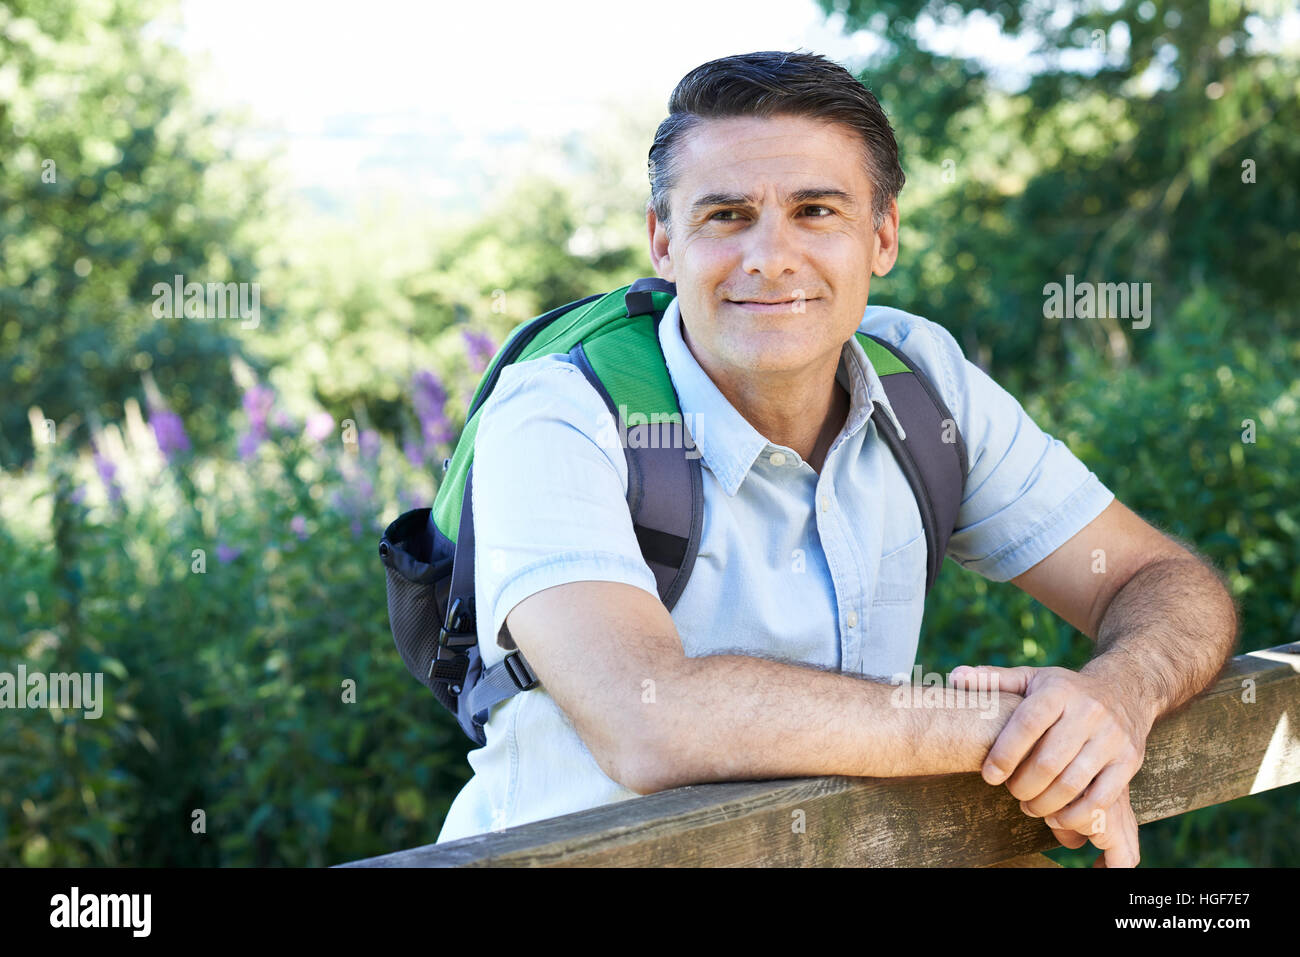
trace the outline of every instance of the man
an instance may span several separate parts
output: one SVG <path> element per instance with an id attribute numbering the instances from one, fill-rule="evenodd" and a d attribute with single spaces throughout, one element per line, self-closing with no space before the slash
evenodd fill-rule
<path id="1" fill-rule="evenodd" d="M 880 776 L 982 771 L 990 784 L 1002 783 L 1070 847 L 1094 840 L 1109 867 L 1137 864 L 1137 829 L 1127 792 L 1153 721 L 1203 688 L 1220 669 L 1235 643 L 1236 610 L 1211 568 L 1127 510 L 1063 444 L 1038 429 L 1016 400 L 969 361 L 942 326 L 895 309 L 867 308 L 871 277 L 886 275 L 898 256 L 898 192 L 904 180 L 892 131 L 875 98 L 843 68 L 814 54 L 764 52 L 715 60 L 692 71 L 677 86 L 650 152 L 649 250 L 657 275 L 676 283 L 677 295 L 659 326 L 660 346 L 704 469 L 704 535 L 689 583 L 670 615 L 639 550 L 626 500 L 627 468 L 621 448 L 599 440 L 610 413 L 566 354 L 506 367 L 479 421 L 473 481 L 479 645 L 487 668 L 517 645 L 542 683 L 493 709 L 484 746 L 468 755 L 476 774 L 453 803 L 440 842 L 692 783 L 834 774 Z M 920 514 L 905 476 L 878 433 L 875 415 L 894 415 L 854 333 L 861 328 L 895 343 L 926 372 L 957 421 L 970 465 L 948 556 L 989 580 L 1014 582 L 1097 642 L 1100 653 L 1084 669 L 996 669 L 1002 692 L 995 721 L 962 708 L 896 709 L 883 676 L 909 673 L 916 658 L 925 582 L 926 545 Z"/>

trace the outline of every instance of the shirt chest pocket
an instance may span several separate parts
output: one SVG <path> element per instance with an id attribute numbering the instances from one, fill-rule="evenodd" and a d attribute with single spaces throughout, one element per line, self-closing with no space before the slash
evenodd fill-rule
<path id="1" fill-rule="evenodd" d="M 923 597 L 928 553 L 925 536 L 923 531 L 907 543 L 881 557 L 872 605 L 877 606 L 912 602 Z"/>

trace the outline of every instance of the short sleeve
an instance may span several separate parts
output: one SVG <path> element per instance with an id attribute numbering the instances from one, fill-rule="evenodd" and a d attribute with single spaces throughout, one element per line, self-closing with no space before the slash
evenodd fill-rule
<path id="1" fill-rule="evenodd" d="M 992 581 L 1006 581 L 1021 574 L 1060 548 L 1105 509 L 1115 496 L 1064 443 L 1039 428 L 1014 397 L 965 356 L 951 334 L 937 323 L 916 317 L 903 349 L 918 359 L 939 388 L 960 429 L 968 454 L 968 469 L 963 496 L 947 554 L 964 567 Z"/>
<path id="2" fill-rule="evenodd" d="M 483 409 L 475 439 L 472 498 L 475 533 L 475 596 L 485 661 L 498 656 L 487 649 L 497 644 L 507 614 L 524 598 L 553 586 L 584 580 L 621 582 L 640 587 L 658 597 L 655 577 L 641 555 L 627 501 L 627 465 L 610 412 L 581 371 L 557 354 L 506 367 Z"/>

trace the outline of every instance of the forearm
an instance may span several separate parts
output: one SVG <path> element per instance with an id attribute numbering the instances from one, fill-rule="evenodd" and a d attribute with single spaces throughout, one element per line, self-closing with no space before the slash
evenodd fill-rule
<path id="1" fill-rule="evenodd" d="M 943 691 L 944 705 L 921 706 L 920 691 L 827 671 L 743 655 L 719 655 L 685 659 L 668 681 L 658 682 L 655 701 L 652 768 L 642 778 L 648 791 L 711 781 L 838 775 L 882 777 L 978 771 L 1020 696 L 1004 693 L 977 699 L 972 691 L 961 702 L 953 689 L 928 689 L 932 697 Z"/>
<path id="2" fill-rule="evenodd" d="M 1095 657 L 1080 670 L 1123 689 L 1124 698 L 1136 720 L 1149 727 L 1158 718 L 1180 707 L 1206 687 L 1219 673 L 1235 647 L 1238 623 L 1235 605 L 1216 572 L 1196 558 L 1162 560 L 1141 570 L 1116 594 L 1099 624 Z"/>

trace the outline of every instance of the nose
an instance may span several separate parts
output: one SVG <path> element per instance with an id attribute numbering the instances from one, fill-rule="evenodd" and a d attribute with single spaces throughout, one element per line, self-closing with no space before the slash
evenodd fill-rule
<path id="1" fill-rule="evenodd" d="M 783 211 L 769 208 L 763 211 L 757 220 L 744 233 L 743 269 L 749 274 L 757 274 L 768 280 L 779 280 L 787 273 L 796 273 L 802 255 L 795 228 Z"/>

